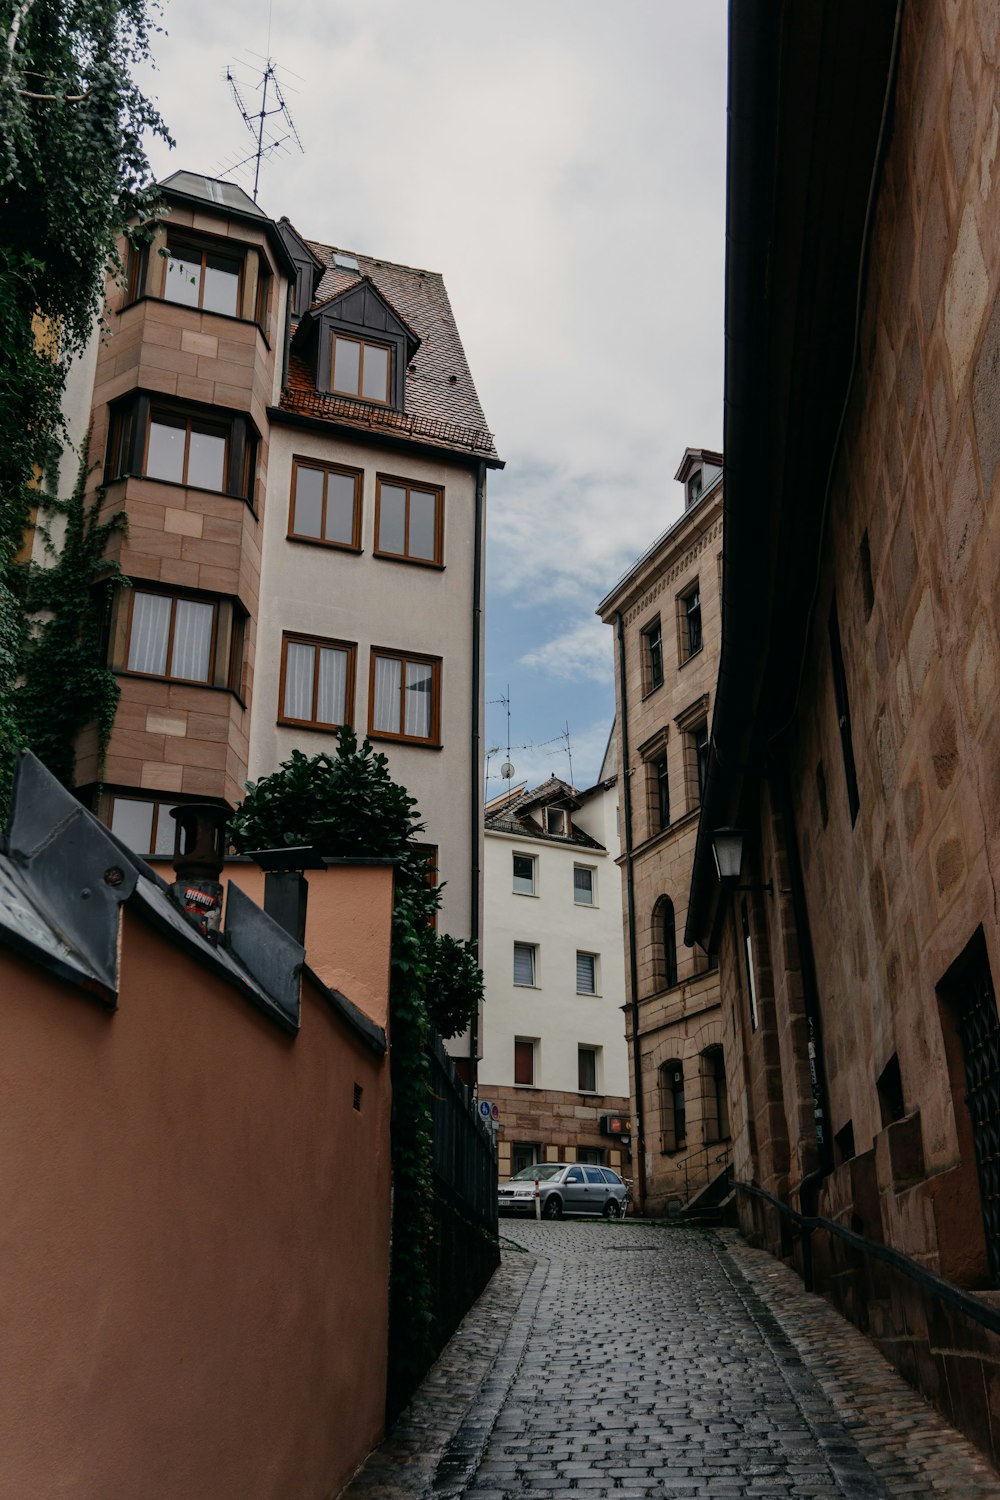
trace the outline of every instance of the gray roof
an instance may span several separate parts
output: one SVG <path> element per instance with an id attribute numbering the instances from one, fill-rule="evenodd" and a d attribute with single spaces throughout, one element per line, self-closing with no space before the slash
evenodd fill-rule
<path id="1" fill-rule="evenodd" d="M 267 222 L 268 217 L 246 192 L 235 183 L 184 170 L 177 170 L 158 185 L 165 190 L 200 200 L 220 209 L 248 214 Z"/>

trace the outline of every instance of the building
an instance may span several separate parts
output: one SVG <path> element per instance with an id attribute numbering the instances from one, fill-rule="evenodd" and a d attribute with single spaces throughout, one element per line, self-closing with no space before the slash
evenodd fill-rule
<path id="1" fill-rule="evenodd" d="M 994 4 L 823 3 L 804 7 L 750 0 L 731 9 L 723 643 L 704 804 L 687 919 L 687 940 L 719 948 L 727 1064 L 733 1076 L 735 1171 L 744 1232 L 798 1265 L 954 1423 L 1000 1460 L 999 1184 L 996 1132 L 1000 1095 L 995 977 L 1000 968 L 996 889 L 1000 880 L 1000 684 L 998 673 L 1000 214 L 996 150 L 1000 9 Z"/>
<path id="2" fill-rule="evenodd" d="M 686 1204 L 724 1172 L 728 1162 L 729 1115 L 716 960 L 711 947 L 685 946 L 682 939 L 702 792 L 719 653 L 722 526 L 722 458 L 709 450 L 688 448 L 675 477 L 683 486 L 684 511 L 604 598 L 597 611 L 616 633 L 616 734 L 623 789 L 623 849 L 620 859 L 625 915 L 627 1030 L 643 1206 L 648 1213 L 665 1213 Z"/>
<path id="3" fill-rule="evenodd" d="M 440 925 L 453 936 L 478 937 L 481 926 L 481 756 L 484 518 L 487 471 L 498 464 L 440 275 L 305 241 L 287 220 L 273 221 L 234 184 L 179 171 L 162 183 L 164 214 L 148 249 L 130 257 L 125 285 L 108 284 L 108 337 L 96 340 L 72 374 L 67 408 L 76 434 L 91 426 L 91 457 L 107 487 L 106 511 L 123 507 L 130 523 L 117 542 L 117 556 L 133 587 L 118 592 L 108 624 L 109 658 L 121 682 L 121 699 L 103 768 L 92 741 L 80 747 L 79 791 L 126 842 L 143 854 L 172 850 L 171 807 L 191 797 L 235 803 L 247 778 L 268 774 L 293 751 L 331 751 L 336 726 L 348 723 L 387 753 L 393 776 L 412 792 L 425 823 L 429 858 L 446 884 Z"/>
<path id="4" fill-rule="evenodd" d="M 22 755 L 0 861 L 0 991 L 3 1019 L 0 1079 L 7 1103 L 0 1149 L 0 1183 L 5 1209 L 4 1379 L 0 1386 L 3 1491 L 9 1495 L 210 1495 L 215 1500 L 337 1494 L 382 1435 L 385 1418 L 392 1196 L 390 1141 L 392 1097 L 386 1035 L 394 873 L 388 860 L 343 861 L 309 872 L 302 944 L 269 915 L 268 877 L 249 863 L 234 867 L 248 892 L 229 886 L 222 941 L 211 941 L 183 916 L 167 883 L 131 854 L 27 753 Z"/>
<path id="5" fill-rule="evenodd" d="M 614 863 L 617 852 L 617 784 L 606 758 L 599 783 L 580 793 L 554 775 L 535 789 L 515 788 L 486 804 L 484 856 L 486 923 L 483 954 L 485 989 L 482 1058 L 479 1071 L 480 1098 L 499 1109 L 498 1168 L 501 1178 L 539 1161 L 568 1160 L 607 1165 L 628 1174 L 628 1074 L 622 1011 L 625 996 L 621 933 L 620 883 Z"/>

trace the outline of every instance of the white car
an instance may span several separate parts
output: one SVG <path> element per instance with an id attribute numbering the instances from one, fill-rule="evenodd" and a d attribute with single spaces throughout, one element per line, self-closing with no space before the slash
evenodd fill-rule
<path id="1" fill-rule="evenodd" d="M 594 1215 L 612 1219 L 622 1217 L 625 1212 L 628 1190 L 622 1178 L 610 1168 L 576 1163 L 540 1163 L 523 1169 L 498 1189 L 498 1212 L 536 1214 L 536 1199 L 541 1201 L 541 1216 L 547 1219 L 559 1219 L 568 1214 Z"/>

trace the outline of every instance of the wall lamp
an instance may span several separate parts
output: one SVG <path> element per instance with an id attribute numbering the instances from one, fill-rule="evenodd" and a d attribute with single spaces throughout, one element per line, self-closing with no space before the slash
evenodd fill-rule
<path id="1" fill-rule="evenodd" d="M 742 830 L 729 827 L 714 830 L 712 837 L 713 854 L 719 879 L 722 884 L 736 890 L 773 892 L 772 882 L 742 885 L 736 884 L 741 876 L 744 841 L 744 834 Z"/>

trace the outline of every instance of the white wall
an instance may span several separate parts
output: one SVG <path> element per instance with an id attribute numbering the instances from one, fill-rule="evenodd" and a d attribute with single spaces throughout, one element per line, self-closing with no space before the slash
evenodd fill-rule
<path id="1" fill-rule="evenodd" d="M 597 1092 L 621 1096 L 629 1094 L 628 1064 L 623 1010 L 625 991 L 621 880 L 615 860 L 618 850 L 615 813 L 617 787 L 595 792 L 581 811 L 573 815 L 574 823 L 606 846 L 607 853 L 536 838 L 524 838 L 488 830 L 485 837 L 484 964 L 486 998 L 483 1015 L 483 1055 L 479 1070 L 480 1087 L 514 1085 L 514 1037 L 537 1038 L 535 1085 L 542 1089 L 578 1093 L 578 1046 L 602 1048 Z M 537 944 L 536 988 L 530 989 L 513 984 L 513 948 L 515 941 Z M 513 853 L 529 855 L 536 860 L 536 894 L 531 896 L 512 893 Z M 576 994 L 576 952 L 598 954 L 598 996 Z M 596 898 L 593 907 L 574 903 L 573 869 L 578 863 L 595 870 Z"/>
<path id="2" fill-rule="evenodd" d="M 415 797 L 426 831 L 423 841 L 439 846 L 439 878 L 446 882 L 439 930 L 469 937 L 472 841 L 481 839 L 481 818 L 472 826 L 469 801 L 480 778 L 471 753 L 472 675 L 472 621 L 475 524 L 475 476 L 470 467 L 358 443 L 349 438 L 275 423 L 271 426 L 267 498 L 263 520 L 261 589 L 251 717 L 250 779 L 271 773 L 296 747 L 310 755 L 335 748 L 332 734 L 277 724 L 282 632 L 300 632 L 358 644 L 353 724 L 361 739 L 367 730 L 370 656 L 372 645 L 441 657 L 441 749 L 378 740 L 377 748 L 388 756 L 392 775 Z M 364 469 L 361 555 L 287 539 L 292 456 L 324 460 Z M 444 568 L 440 570 L 374 557 L 375 480 L 377 472 L 444 486 Z"/>

